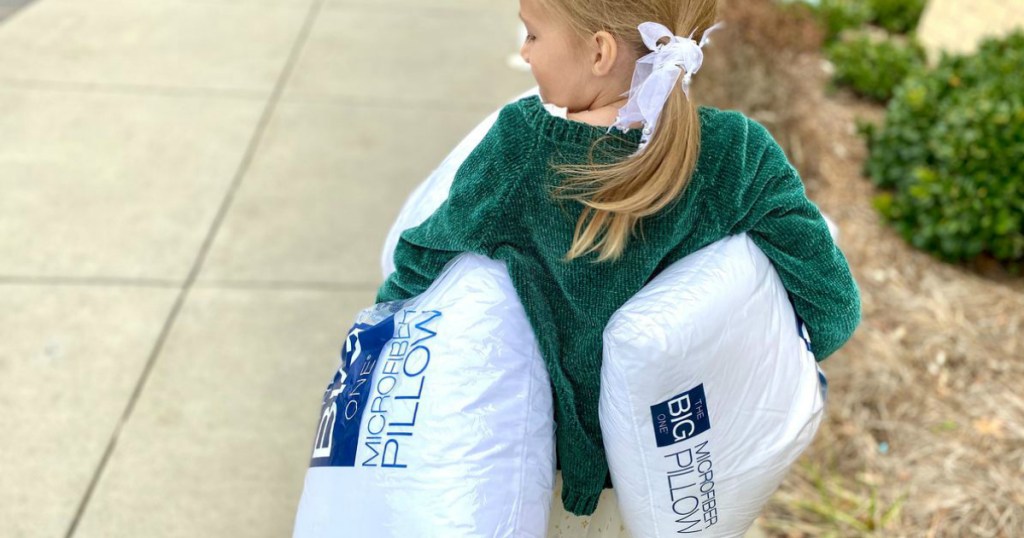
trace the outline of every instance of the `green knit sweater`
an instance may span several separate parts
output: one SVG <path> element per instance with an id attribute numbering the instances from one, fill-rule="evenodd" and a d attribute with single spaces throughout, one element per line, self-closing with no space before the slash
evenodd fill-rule
<path id="1" fill-rule="evenodd" d="M 469 251 L 504 261 L 533 328 L 550 375 L 555 399 L 556 447 L 563 478 L 562 502 L 567 510 L 578 515 L 592 514 L 602 489 L 610 485 L 598 414 L 603 330 L 613 313 L 657 274 L 672 263 L 727 236 L 745 232 L 772 261 L 812 339 L 812 350 L 819 361 L 829 356 L 851 337 L 860 320 L 860 295 L 845 258 L 833 242 L 818 208 L 807 199 L 802 181 L 766 128 L 738 112 L 699 106 L 702 135 L 701 150 L 690 184 L 675 204 L 642 222 L 642 238 L 634 238 L 619 261 L 594 263 L 595 255 L 564 263 L 582 207 L 577 202 L 553 201 L 548 192 L 559 181 L 548 162 L 585 162 L 591 142 L 605 135 L 607 129 L 551 115 L 535 95 L 505 106 L 494 125 L 457 172 L 447 200 L 421 226 L 403 232 L 395 253 L 396 269 L 378 291 L 378 302 L 406 299 L 424 292 L 455 255 Z M 637 148 L 640 132 L 635 130 L 614 135 L 597 160 L 617 158 Z"/>

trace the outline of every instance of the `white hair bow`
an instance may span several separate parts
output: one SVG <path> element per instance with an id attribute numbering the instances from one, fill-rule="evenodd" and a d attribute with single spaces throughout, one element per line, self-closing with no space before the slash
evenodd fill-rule
<path id="1" fill-rule="evenodd" d="M 669 95 L 680 75 L 683 74 L 682 88 L 688 99 L 692 77 L 702 67 L 703 57 L 702 47 L 710 41 L 709 34 L 724 25 L 721 21 L 705 31 L 699 44 L 692 39 L 694 31 L 689 38 L 677 37 L 664 25 L 653 22 L 645 22 L 637 26 L 644 42 L 652 52 L 637 60 L 630 89 L 623 96 L 628 96 L 628 102 L 620 110 L 615 122 L 609 129 L 616 128 L 626 133 L 631 123 L 642 122 L 644 126 L 638 152 L 645 147 L 654 131 L 660 114 Z M 658 42 L 669 37 L 669 42 L 662 44 Z"/>

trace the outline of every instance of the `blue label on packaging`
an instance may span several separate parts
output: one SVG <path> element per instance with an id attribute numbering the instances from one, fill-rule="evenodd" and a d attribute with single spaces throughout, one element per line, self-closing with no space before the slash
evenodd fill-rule
<path id="1" fill-rule="evenodd" d="M 664 402 L 651 406 L 651 411 L 655 436 L 658 447 L 664 447 L 690 439 L 710 429 L 710 423 L 703 383 L 692 389 L 677 395 Z"/>
<path id="2" fill-rule="evenodd" d="M 341 366 L 325 392 L 311 460 L 310 466 L 354 466 L 359 438 L 360 425 L 372 384 L 373 372 L 386 344 L 393 337 L 395 324 L 394 315 L 375 325 L 356 324 L 349 332 L 342 351 Z"/>

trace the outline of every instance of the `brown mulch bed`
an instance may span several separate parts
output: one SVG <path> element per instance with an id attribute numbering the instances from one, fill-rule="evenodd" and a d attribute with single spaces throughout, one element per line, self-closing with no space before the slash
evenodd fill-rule
<path id="1" fill-rule="evenodd" d="M 877 189 L 861 173 L 867 150 L 856 130 L 857 119 L 881 123 L 885 110 L 842 92 L 826 96 L 828 72 L 809 22 L 780 11 L 771 0 L 744 0 L 726 5 L 725 18 L 732 27 L 713 38 L 699 95 L 702 101 L 719 107 L 739 109 L 769 127 L 800 170 L 810 197 L 840 227 L 839 245 L 847 257 L 862 293 L 864 321 L 850 342 L 822 365 L 831 381 L 827 415 L 814 445 L 796 466 L 760 521 L 771 536 L 1024 537 L 1024 395 L 1024 278 L 1008 276 L 996 266 L 982 263 L 970 268 L 949 265 L 911 247 L 885 223 L 871 205 Z"/>
<path id="2" fill-rule="evenodd" d="M 1024 399 L 1020 390 L 1024 378 L 1024 279 L 982 276 L 971 270 L 950 266 L 912 248 L 880 219 L 870 202 L 877 190 L 860 172 L 867 148 L 855 133 L 855 118 L 880 119 L 885 111 L 842 95 L 822 101 L 814 120 L 832 146 L 821 155 L 821 176 L 807 180 L 810 197 L 836 222 L 842 232 L 839 241 L 863 293 L 863 323 L 848 345 L 822 366 L 830 378 L 828 417 L 811 451 L 769 512 L 769 528 L 804 531 L 807 536 L 820 536 L 821 522 L 837 523 L 843 535 L 916 536 L 1024 536 Z M 890 506 L 898 510 L 887 523 L 881 520 Z M 850 521 L 834 521 L 838 516 L 831 509 L 853 517 Z M 815 478 L 815 470 L 833 477 Z M 873 514 L 870 507 L 872 495 L 877 498 Z"/>

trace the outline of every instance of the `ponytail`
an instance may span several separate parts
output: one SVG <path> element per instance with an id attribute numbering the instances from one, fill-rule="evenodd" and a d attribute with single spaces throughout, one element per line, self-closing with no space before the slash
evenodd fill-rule
<path id="1" fill-rule="evenodd" d="M 597 261 L 615 260 L 621 256 L 641 220 L 657 213 L 679 198 L 689 182 L 698 159 L 700 148 L 700 125 L 697 108 L 677 84 L 669 96 L 649 143 L 644 150 L 635 155 L 613 163 L 596 163 L 593 158 L 604 138 L 597 140 L 592 147 L 590 163 L 581 164 L 556 164 L 554 169 L 565 177 L 553 194 L 556 198 L 575 200 L 585 207 L 576 224 L 572 245 L 565 257 L 567 262 L 593 252 L 598 252 Z"/>
<path id="2" fill-rule="evenodd" d="M 555 163 L 551 165 L 563 180 L 552 192 L 553 198 L 576 201 L 584 206 L 576 225 L 572 244 L 564 259 L 568 261 L 596 252 L 598 262 L 619 259 L 645 217 L 654 215 L 678 199 L 688 184 L 698 161 L 701 129 L 697 105 L 686 96 L 680 84 L 675 84 L 667 100 L 648 143 L 640 153 L 612 159 L 594 157 L 613 134 L 600 138 L 591 146 L 588 163 Z M 599 30 L 608 30 L 626 45 L 622 50 L 632 50 L 638 58 L 649 52 L 636 27 L 642 22 L 651 21 L 668 22 L 667 28 L 687 31 L 676 35 L 703 35 L 716 20 L 719 0 L 648 0 L 641 2 L 623 2 L 619 0 L 540 0 L 565 19 L 583 40 Z"/>

